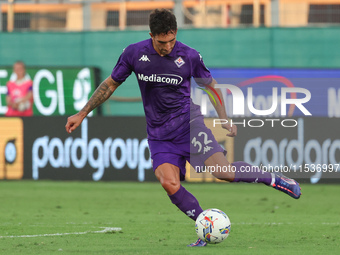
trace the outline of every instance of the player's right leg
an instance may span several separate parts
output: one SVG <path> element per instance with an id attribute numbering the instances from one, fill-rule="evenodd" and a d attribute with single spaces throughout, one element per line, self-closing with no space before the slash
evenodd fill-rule
<path id="1" fill-rule="evenodd" d="M 164 163 L 157 167 L 155 171 L 155 175 L 158 180 L 162 186 L 169 196 L 173 195 L 174 194 L 179 190 L 181 185 L 180 182 L 180 172 L 179 167 L 169 163 Z"/>
<path id="2" fill-rule="evenodd" d="M 165 163 L 158 166 L 155 170 L 155 174 L 157 178 L 168 195 L 172 203 L 176 205 L 179 209 L 189 217 L 195 221 L 199 214 L 203 211 L 198 202 L 196 198 L 189 192 L 180 184 L 180 171 L 179 167 L 169 163 Z M 200 239 L 195 242 L 187 246 L 206 246 L 206 243 Z"/>
<path id="3" fill-rule="evenodd" d="M 195 221 L 199 214 L 203 211 L 198 202 L 196 198 L 189 192 L 180 184 L 180 171 L 179 167 L 169 163 L 164 163 L 156 168 L 155 174 L 160 183 L 167 193 L 172 203 L 176 205 L 179 209 L 189 217 Z"/>

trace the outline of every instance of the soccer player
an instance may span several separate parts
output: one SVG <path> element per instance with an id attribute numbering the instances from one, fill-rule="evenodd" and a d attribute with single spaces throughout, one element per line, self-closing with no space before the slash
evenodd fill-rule
<path id="1" fill-rule="evenodd" d="M 263 183 L 286 193 L 294 198 L 300 198 L 300 186 L 294 180 L 262 171 L 254 166 L 251 171 L 243 171 L 251 165 L 244 162 L 235 162 L 230 165 L 225 156 L 225 152 L 217 142 L 209 129 L 205 126 L 199 106 L 194 105 L 190 97 L 190 81 L 193 76 L 197 83 L 212 91 L 216 82 L 204 64 L 201 56 L 196 50 L 176 40 L 177 30 L 176 18 L 170 11 L 163 9 L 156 9 L 150 15 L 149 24 L 151 38 L 128 46 L 121 55 L 110 76 L 103 81 L 80 112 L 68 118 L 65 128 L 69 134 L 78 127 L 86 116 L 95 108 L 108 99 L 133 71 L 139 83 L 146 117 L 148 140 L 155 175 L 167 193 L 172 203 L 193 220 L 203 211 L 196 198 L 181 185 L 180 181 L 184 180 L 186 160 L 195 166 L 225 166 L 233 170 L 216 172 L 212 173 L 217 178 L 233 182 L 252 182 Z M 226 110 L 220 103 L 215 106 L 220 119 L 227 119 Z M 226 124 L 222 127 L 230 132 L 228 136 L 236 136 L 237 130 L 235 125 Z M 189 246 L 205 246 L 206 242 L 200 239 Z M 217 93 L 222 97 L 221 91 L 216 88 Z"/>

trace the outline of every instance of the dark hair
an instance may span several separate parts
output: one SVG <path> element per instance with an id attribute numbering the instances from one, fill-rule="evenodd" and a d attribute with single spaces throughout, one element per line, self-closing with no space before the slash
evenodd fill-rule
<path id="1" fill-rule="evenodd" d="M 166 9 L 156 9 L 151 12 L 149 19 L 149 24 L 150 30 L 153 35 L 166 34 L 173 31 L 174 33 L 177 29 L 177 24 L 175 15 L 170 11 Z"/>

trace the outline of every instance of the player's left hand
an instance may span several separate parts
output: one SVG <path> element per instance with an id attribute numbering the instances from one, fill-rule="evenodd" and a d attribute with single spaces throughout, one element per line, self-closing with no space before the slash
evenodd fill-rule
<path id="1" fill-rule="evenodd" d="M 227 129 L 230 133 L 227 134 L 227 136 L 231 137 L 235 137 L 237 134 L 237 126 L 235 125 L 231 125 L 228 123 L 223 125 L 222 124 L 222 128 Z"/>

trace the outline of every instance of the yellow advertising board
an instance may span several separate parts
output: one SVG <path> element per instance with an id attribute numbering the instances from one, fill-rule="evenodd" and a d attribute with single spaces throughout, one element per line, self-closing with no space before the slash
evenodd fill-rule
<path id="1" fill-rule="evenodd" d="M 0 179 L 22 179 L 24 171 L 23 164 L 23 120 L 19 118 L 0 118 Z"/>

